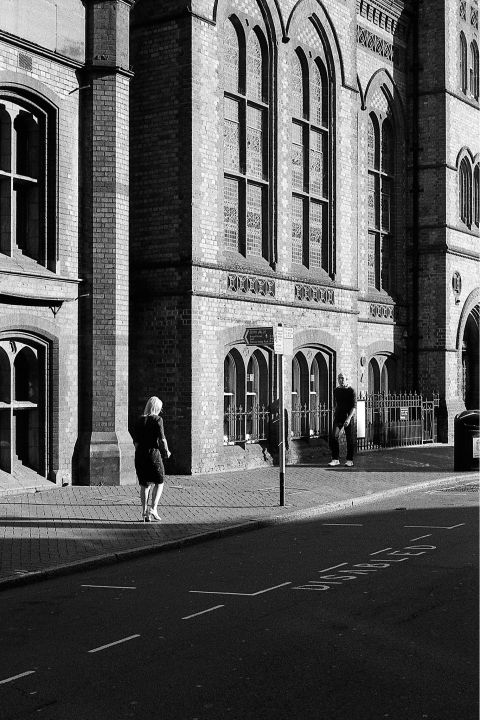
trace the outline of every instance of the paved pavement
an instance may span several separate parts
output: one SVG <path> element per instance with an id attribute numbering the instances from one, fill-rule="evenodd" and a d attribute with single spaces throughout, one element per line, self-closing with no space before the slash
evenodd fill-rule
<path id="1" fill-rule="evenodd" d="M 278 522 L 292 521 L 404 492 L 406 488 L 446 482 L 455 477 L 465 477 L 474 487 L 479 473 L 454 472 L 453 467 L 453 448 L 445 445 L 431 445 L 422 447 L 402 448 L 359 454 L 353 468 L 323 466 L 308 464 L 286 467 L 286 507 L 279 507 L 278 467 L 195 476 L 168 476 L 160 507 L 161 523 L 142 523 L 138 486 L 55 487 L 42 485 L 34 492 L 26 492 L 24 487 L 0 485 L 0 588 L 86 567 L 195 542 L 228 533 L 238 532 Z"/>

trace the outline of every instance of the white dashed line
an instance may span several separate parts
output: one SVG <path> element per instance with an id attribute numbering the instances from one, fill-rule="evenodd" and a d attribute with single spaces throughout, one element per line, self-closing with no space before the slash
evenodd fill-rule
<path id="1" fill-rule="evenodd" d="M 135 638 L 141 637 L 139 633 L 134 635 L 130 636 L 114 642 L 96 648 L 88 651 L 90 653 L 95 653 L 110 647 L 126 642 Z"/>
<path id="2" fill-rule="evenodd" d="M 363 527 L 363 524 L 342 523 L 341 523 L 323 523 L 324 526 L 336 526 L 355 527 Z"/>
<path id="3" fill-rule="evenodd" d="M 423 539 L 429 537 L 431 537 L 431 534 L 427 534 L 427 535 L 420 536 L 410 540 L 408 541 L 410 542 L 419 541 L 417 540 Z"/>
<path id="4" fill-rule="evenodd" d="M 346 562 L 321 570 L 317 571 L 321 573 L 336 569 L 337 568 L 347 565 L 347 563 Z"/>
<path id="5" fill-rule="evenodd" d="M 82 584 L 81 587 L 92 588 L 96 588 L 117 589 L 129 589 L 133 590 L 137 588 L 133 586 L 114 586 L 98 585 Z"/>
<path id="6" fill-rule="evenodd" d="M 224 605 L 218 605 L 213 607 L 212 607 L 194 614 L 188 616 L 182 617 L 182 620 L 185 620 L 193 618 L 203 614 L 208 613 L 220 608 L 224 607 Z"/>
<path id="7" fill-rule="evenodd" d="M 465 525 L 465 523 L 461 523 L 453 526 L 431 526 L 421 525 L 403 526 L 406 528 L 415 528 L 436 529 L 442 529 L 451 530 Z"/>
<path id="8" fill-rule="evenodd" d="M 8 683 L 20 678 L 30 675 L 35 673 L 37 671 L 27 671 L 17 675 L 4 679 L 0 681 L 0 685 Z"/>
<path id="9" fill-rule="evenodd" d="M 376 555 L 392 549 L 391 547 L 387 547 L 383 549 L 372 553 L 370 553 L 370 556 Z"/>
<path id="10" fill-rule="evenodd" d="M 228 595 L 237 596 L 254 597 L 259 595 L 291 584 L 291 581 L 274 586 L 254 593 L 228 592 L 218 591 L 210 591 L 190 590 L 189 592 L 193 593 L 206 594 L 213 594 Z"/>

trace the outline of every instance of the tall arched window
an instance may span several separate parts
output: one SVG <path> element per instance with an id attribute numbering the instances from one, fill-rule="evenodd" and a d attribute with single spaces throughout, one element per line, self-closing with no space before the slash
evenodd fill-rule
<path id="1" fill-rule="evenodd" d="M 330 230 L 331 197 L 330 164 L 331 122 L 330 93 L 330 81 L 325 62 L 318 57 L 307 61 L 307 56 L 300 48 L 292 55 L 292 134 L 291 157 L 292 201 L 292 262 L 310 268 L 320 268 L 331 275 L 333 271 L 333 254 Z"/>
<path id="2" fill-rule="evenodd" d="M 466 94 L 467 92 L 467 44 L 465 36 L 462 31 L 460 34 L 460 84 L 462 92 Z"/>
<path id="3" fill-rule="evenodd" d="M 56 266 L 55 209 L 55 184 L 53 176 L 55 172 L 55 125 L 51 112 L 24 99 L 12 92 L 0 90 L 0 253 L 10 256 L 19 253 L 54 271 Z"/>
<path id="4" fill-rule="evenodd" d="M 328 436 L 330 420 L 330 382 L 332 357 L 326 353 L 307 349 L 296 353 L 292 360 L 292 433 L 294 438 Z"/>
<path id="5" fill-rule="evenodd" d="M 269 252 L 268 235 L 268 200 L 269 184 L 268 139 L 269 110 L 268 99 L 268 56 L 265 38 L 258 27 L 248 30 L 248 38 L 237 18 L 226 19 L 224 27 L 224 236 L 226 249 L 239 252 L 246 256 L 268 257 Z"/>
<path id="6" fill-rule="evenodd" d="M 470 163 L 465 156 L 460 163 L 459 172 L 459 201 L 460 219 L 469 227 L 471 226 L 472 216 L 472 175 Z"/>
<path id="7" fill-rule="evenodd" d="M 246 360 L 235 347 L 226 356 L 224 362 L 224 444 L 232 444 L 238 442 L 255 442 L 267 438 L 270 399 L 269 370 L 268 352 L 258 347 Z"/>
<path id="8" fill-rule="evenodd" d="M 478 46 L 475 40 L 471 42 L 470 49 L 471 64 L 470 69 L 470 92 L 473 97 L 477 100 L 479 99 L 479 55 Z"/>
<path id="9" fill-rule="evenodd" d="M 476 226 L 479 227 L 480 225 L 480 167 L 478 162 L 474 169 L 473 190 L 473 219 Z"/>
<path id="10" fill-rule="evenodd" d="M 390 120 L 386 118 L 381 122 L 375 113 L 371 113 L 368 120 L 367 141 L 368 187 L 368 255 L 367 264 L 368 286 L 373 289 L 390 291 L 392 287 L 392 270 L 394 258 L 393 245 L 393 206 L 395 161 L 393 128 Z"/>

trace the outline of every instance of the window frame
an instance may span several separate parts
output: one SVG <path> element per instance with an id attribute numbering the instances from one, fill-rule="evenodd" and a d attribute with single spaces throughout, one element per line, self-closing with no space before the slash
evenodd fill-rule
<path id="1" fill-rule="evenodd" d="M 391 294 L 394 289 L 394 278 L 393 273 L 395 241 L 395 208 L 396 178 L 396 133 L 392 114 L 389 112 L 384 116 L 372 109 L 368 112 L 367 127 L 367 269 L 367 287 L 369 291 L 385 292 Z M 388 227 L 384 226 L 384 211 L 383 198 L 388 195 L 383 190 L 390 186 L 389 219 Z M 391 158 L 387 168 L 384 149 L 385 130 L 388 126 L 390 134 Z M 370 182 L 373 178 L 373 209 L 374 225 L 371 224 L 370 201 L 371 195 Z M 373 130 L 373 165 L 370 161 L 369 139 L 371 126 Z"/>
<path id="2" fill-rule="evenodd" d="M 226 251 L 237 252 L 247 259 L 259 258 L 269 261 L 273 260 L 273 244 L 271 240 L 273 221 L 271 214 L 272 180 L 271 163 L 271 124 L 272 120 L 271 69 L 272 57 L 269 46 L 268 36 L 265 29 L 239 13 L 228 15 L 224 22 L 223 41 L 224 45 L 228 35 L 224 27 L 229 23 L 237 38 L 239 70 L 237 88 L 227 85 L 225 71 L 223 77 L 223 96 L 224 110 L 223 114 L 224 136 L 222 156 L 223 162 L 223 246 Z M 226 115 L 224 103 L 229 100 L 237 104 L 238 110 L 238 167 L 230 167 L 226 164 L 225 139 Z M 260 49 L 262 61 L 261 84 L 262 88 L 261 97 L 257 97 L 250 89 L 248 81 L 249 57 L 249 47 L 253 33 Z M 227 182 L 232 189 L 234 182 L 237 189 L 236 236 L 236 248 L 232 240 L 228 241 L 226 218 L 226 194 Z M 249 143 L 255 134 L 255 130 L 260 130 L 261 156 L 262 175 L 253 173 L 251 162 L 254 156 L 248 152 Z M 249 235 L 249 212 L 261 218 L 260 241 L 255 243 L 254 236 Z M 251 121 L 255 112 L 261 117 L 260 128 L 252 126 Z M 258 195 L 260 196 L 261 212 L 254 212 Z M 232 201 L 230 214 L 235 216 Z M 249 196 L 253 200 L 249 204 Z"/>
<path id="3" fill-rule="evenodd" d="M 58 260 L 56 211 L 57 195 L 57 117 L 55 108 L 41 99 L 29 94 L 24 94 L 12 88 L 0 87 L 0 106 L 4 106 L 10 119 L 10 133 L 7 167 L 0 167 L 0 183 L 4 188 L 4 192 L 0 193 L 6 213 L 10 219 L 0 238 L 0 253 L 9 257 L 19 255 L 29 258 L 38 265 L 56 273 Z M 38 159 L 37 174 L 27 174 L 18 171 L 17 135 L 15 124 L 23 113 L 34 120 L 38 129 Z M 36 205 L 25 197 L 35 189 L 38 196 L 38 218 L 31 221 L 39 228 L 36 234 L 38 245 L 36 253 L 28 245 L 28 236 L 23 241 L 19 237 L 18 207 L 23 196 L 27 209 Z M 26 223 L 26 233 L 28 233 L 28 213 L 24 211 L 21 215 Z M 4 160 L 7 153 L 5 146 L 1 149 Z"/>
<path id="4" fill-rule="evenodd" d="M 325 272 L 332 280 L 335 276 L 333 230 L 333 191 L 334 187 L 333 172 L 333 96 L 334 78 L 330 63 L 324 51 L 313 50 L 303 45 L 298 45 L 293 51 L 291 58 L 292 70 L 291 77 L 297 79 L 297 85 L 292 93 L 292 101 L 290 105 L 290 134 L 291 217 L 298 219 L 295 225 L 292 221 L 291 234 L 291 263 L 318 272 Z M 320 138 L 319 153 L 322 157 L 321 166 L 321 192 L 317 192 L 313 185 L 314 174 L 312 169 L 315 149 L 315 138 Z M 322 240 L 316 261 L 312 236 L 313 214 L 317 208 L 321 208 L 321 234 Z M 321 91 L 321 123 L 313 115 L 314 74 L 318 73 Z M 302 182 L 300 187 L 295 181 L 294 146 L 300 148 Z M 297 97 L 301 98 L 301 114 L 299 113 L 296 101 Z M 300 213 L 295 211 L 295 207 L 302 209 Z M 300 243 L 296 238 L 301 235 Z M 293 132 L 299 127 L 299 133 Z M 295 136 L 300 138 L 300 143 Z"/>

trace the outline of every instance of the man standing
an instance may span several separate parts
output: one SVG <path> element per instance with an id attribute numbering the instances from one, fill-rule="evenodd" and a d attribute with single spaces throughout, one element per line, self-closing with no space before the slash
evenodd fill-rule
<path id="1" fill-rule="evenodd" d="M 329 466 L 335 466 L 340 464 L 339 457 L 339 436 L 342 429 L 344 428 L 347 446 L 347 453 L 345 465 L 348 467 L 353 467 L 354 441 L 352 434 L 352 425 L 351 421 L 355 413 L 356 405 L 356 394 L 353 388 L 348 385 L 348 377 L 343 373 L 338 374 L 338 385 L 334 391 L 334 413 L 330 444 L 332 456 Z"/>

